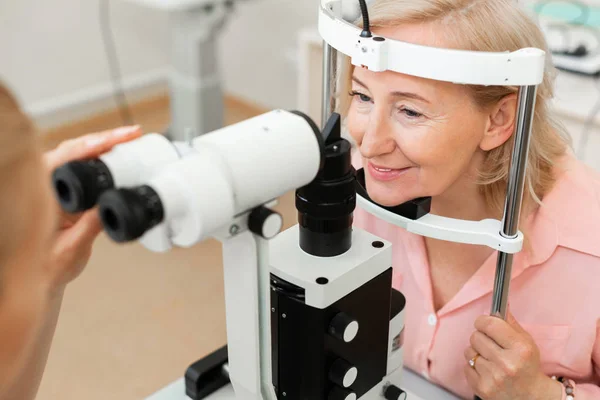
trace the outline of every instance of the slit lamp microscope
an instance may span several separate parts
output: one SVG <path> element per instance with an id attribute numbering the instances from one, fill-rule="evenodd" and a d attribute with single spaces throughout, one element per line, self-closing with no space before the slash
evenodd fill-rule
<path id="1" fill-rule="evenodd" d="M 402 385 L 404 313 L 411 300 L 392 288 L 392 244 L 352 225 L 356 206 L 410 232 L 442 240 L 489 246 L 498 251 L 497 269 L 491 314 L 505 319 L 513 255 L 521 250 L 524 236 L 517 230 L 537 87 L 543 80 L 545 52 L 530 48 L 513 52 L 491 53 L 433 48 L 388 39 L 369 32 L 367 3 L 360 1 L 364 24 L 363 30 L 341 18 L 341 0 L 319 0 L 319 31 L 324 41 L 323 119 L 321 129 L 302 112 L 277 110 L 184 142 L 173 142 L 156 133 L 119 146 L 97 159 L 72 162 L 58 168 L 53 175 L 54 189 L 64 211 L 77 212 L 97 207 L 106 233 L 117 243 L 139 240 L 150 251 L 165 252 L 174 247 L 190 247 L 208 238 L 217 238 L 223 245 L 227 346 L 191 365 L 185 374 L 186 399 L 210 399 L 230 382 L 237 399 L 334 400 L 416 399 Z M 351 167 L 351 144 L 341 136 L 341 116 L 335 112 L 336 71 L 338 52 L 350 58 L 355 67 L 378 71 L 390 71 L 465 85 L 508 85 L 520 87 L 516 129 L 504 217 L 500 220 L 465 221 L 430 214 L 431 198 L 421 198 L 393 207 L 382 207 L 371 200 L 365 188 L 364 171 Z M 281 233 L 282 217 L 271 209 L 277 198 L 294 189 L 299 224 Z"/>

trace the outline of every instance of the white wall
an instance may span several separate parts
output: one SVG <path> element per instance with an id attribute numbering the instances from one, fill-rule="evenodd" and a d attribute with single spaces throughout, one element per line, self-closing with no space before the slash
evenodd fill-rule
<path id="1" fill-rule="evenodd" d="M 85 101 L 92 97 L 105 96 L 110 89 L 108 70 L 100 33 L 98 1 L 62 0 L 25 0 L 13 1 L 1 0 L 0 5 L 0 78 L 15 90 L 26 108 L 35 114 L 44 114 L 57 107 L 65 106 L 74 101 Z M 139 79 L 145 75 L 161 73 L 166 61 L 167 32 L 166 17 L 155 11 L 141 8 L 121 1 L 114 1 L 113 16 L 115 34 L 118 38 L 118 46 L 122 59 L 123 72 L 126 76 Z"/>
<path id="2" fill-rule="evenodd" d="M 15 90 L 26 109 L 46 124 L 61 123 L 66 118 L 78 118 L 90 111 L 90 107 L 74 110 L 72 105 L 91 103 L 91 110 L 113 106 L 110 95 L 111 85 L 99 26 L 99 0 L 0 0 L 0 78 Z M 295 60 L 296 32 L 305 26 L 316 24 L 317 0 L 249 0 L 238 4 L 236 12 L 228 22 L 221 38 L 221 63 L 225 89 L 232 94 L 251 100 L 266 107 L 292 108 L 296 106 L 296 71 Z M 139 95 L 139 88 L 164 90 L 165 69 L 169 59 L 169 40 L 168 17 L 165 13 L 120 0 L 111 0 L 113 26 L 126 86 Z M 48 118 L 50 114 L 60 110 L 68 112 L 56 118 Z"/>
<path id="3" fill-rule="evenodd" d="M 280 108 L 291 109 L 297 106 L 296 88 L 297 84 L 297 34 L 304 27 L 317 25 L 318 0 L 249 0 L 240 6 L 236 16 L 229 23 L 221 42 L 223 68 L 226 88 L 229 92 L 271 108 Z"/>

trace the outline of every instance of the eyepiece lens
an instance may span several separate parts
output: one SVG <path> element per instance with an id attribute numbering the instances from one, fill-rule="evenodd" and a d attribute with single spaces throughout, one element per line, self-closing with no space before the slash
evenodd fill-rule
<path id="1" fill-rule="evenodd" d="M 164 218 L 164 211 L 162 207 L 162 203 L 157 193 L 150 186 L 142 186 L 137 188 L 127 189 L 109 190 L 102 195 L 99 201 L 100 217 L 106 232 L 113 240 L 119 243 L 130 242 L 138 239 L 151 229 L 162 222 Z"/>
<path id="2" fill-rule="evenodd" d="M 104 208 L 102 212 L 101 218 L 104 223 L 106 227 L 113 231 L 120 231 L 120 225 L 119 220 L 113 209 L 108 208 Z"/>
<path id="3" fill-rule="evenodd" d="M 53 180 L 54 190 L 61 207 L 67 212 L 72 213 L 82 212 L 93 208 L 97 203 L 99 196 L 105 191 L 112 188 L 114 185 L 111 174 L 107 166 L 100 160 L 90 160 L 86 161 L 76 161 L 70 162 L 56 169 L 53 174 Z"/>
<path id="4" fill-rule="evenodd" d="M 70 203 L 73 197 L 70 189 L 66 182 L 63 180 L 57 180 L 56 184 L 56 190 L 58 195 L 61 202 L 66 203 Z"/>

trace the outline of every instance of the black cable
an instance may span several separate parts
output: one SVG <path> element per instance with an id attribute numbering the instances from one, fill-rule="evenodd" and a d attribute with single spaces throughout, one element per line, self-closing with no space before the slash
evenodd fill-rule
<path id="1" fill-rule="evenodd" d="M 372 35 L 370 31 L 370 24 L 368 10 L 367 3 L 366 5 L 366 0 L 359 0 L 360 7 L 363 20 L 363 30 L 361 34 L 361 37 L 372 37 Z"/>
<path id="2" fill-rule="evenodd" d="M 110 10 L 110 0 L 100 0 L 99 6 L 100 16 L 100 25 L 102 33 L 102 37 L 104 45 L 113 86 L 113 94 L 116 104 L 119 109 L 124 125 L 134 125 L 134 119 L 126 97 L 122 82 L 121 73 L 115 42 L 111 27 Z"/>

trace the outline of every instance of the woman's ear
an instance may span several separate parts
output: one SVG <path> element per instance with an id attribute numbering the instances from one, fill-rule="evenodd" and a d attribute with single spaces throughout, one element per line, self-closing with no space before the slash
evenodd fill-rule
<path id="1" fill-rule="evenodd" d="M 486 131 L 480 145 L 481 150 L 486 151 L 490 151 L 504 144 L 511 136 L 514 132 L 517 112 L 517 102 L 518 98 L 516 94 L 510 94 L 501 99 L 491 110 L 489 117 Z"/>

